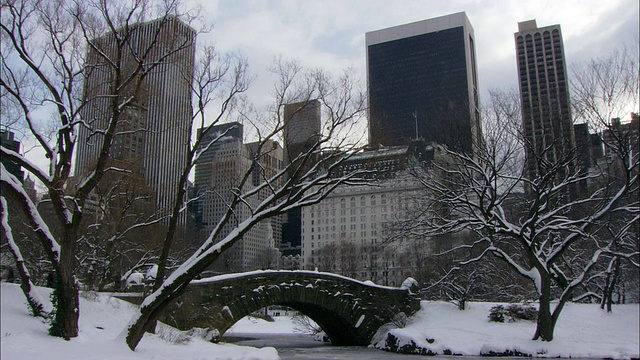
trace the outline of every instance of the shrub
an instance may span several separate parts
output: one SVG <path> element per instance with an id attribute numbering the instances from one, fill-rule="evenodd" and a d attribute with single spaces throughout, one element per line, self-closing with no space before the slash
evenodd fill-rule
<path id="1" fill-rule="evenodd" d="M 518 319 L 524 320 L 535 321 L 537 320 L 537 315 L 538 315 L 537 311 L 533 306 L 526 304 L 512 304 L 507 307 L 507 314 L 510 319 L 510 323 Z"/>
<path id="2" fill-rule="evenodd" d="M 507 322 L 514 322 L 517 320 L 524 320 L 533 321 L 537 320 L 537 310 L 533 306 L 526 304 L 512 304 L 506 307 L 500 305 L 496 305 L 491 308 L 489 316 L 489 321 L 494 322 L 504 322 L 506 318 Z"/>
<path id="3" fill-rule="evenodd" d="M 494 322 L 504 322 L 506 312 L 505 308 L 501 305 L 495 305 L 490 309 L 489 320 L 489 321 Z"/>

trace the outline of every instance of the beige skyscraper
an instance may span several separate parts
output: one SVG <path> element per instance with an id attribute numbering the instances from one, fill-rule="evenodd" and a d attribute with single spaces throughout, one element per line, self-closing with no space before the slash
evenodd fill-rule
<path id="1" fill-rule="evenodd" d="M 321 133 L 321 105 L 319 100 L 316 99 L 305 102 L 286 104 L 284 108 L 284 139 L 285 163 L 290 163 L 299 155 L 310 150 L 312 146 L 317 143 Z"/>
<path id="2" fill-rule="evenodd" d="M 130 37 L 126 44 L 118 47 L 127 51 L 121 57 L 119 69 L 124 70 L 124 76 L 131 76 L 125 71 L 132 71 L 145 53 L 144 64 L 153 68 L 142 80 L 139 92 L 130 91 L 135 95 L 134 102 L 123 110 L 110 151 L 110 161 L 116 166 L 129 170 L 133 179 L 148 189 L 153 198 L 151 202 L 155 209 L 167 213 L 175 197 L 180 174 L 185 163 L 190 139 L 189 128 L 192 117 L 190 80 L 193 71 L 195 51 L 195 30 L 175 18 L 166 18 L 139 24 L 131 28 Z M 90 48 L 86 63 L 87 75 L 84 85 L 85 106 L 80 114 L 86 126 L 79 126 L 77 155 L 75 172 L 79 179 L 93 170 L 104 138 L 103 134 L 112 115 L 111 96 L 104 96 L 112 93 L 111 89 L 116 73 L 113 66 L 102 58 L 95 49 Z M 97 47 L 112 59 L 117 59 L 116 36 L 112 33 L 94 40 Z M 126 96 L 128 90 L 126 86 L 121 95 Z"/>
<path id="3" fill-rule="evenodd" d="M 546 172 L 552 166 L 565 162 L 570 172 L 575 168 L 574 151 L 574 139 L 565 56 L 560 25 L 538 27 L 534 19 L 518 23 L 518 31 L 514 34 L 516 46 L 519 81 L 522 105 L 523 127 L 526 143 L 526 175 L 530 178 L 534 178 Z"/>

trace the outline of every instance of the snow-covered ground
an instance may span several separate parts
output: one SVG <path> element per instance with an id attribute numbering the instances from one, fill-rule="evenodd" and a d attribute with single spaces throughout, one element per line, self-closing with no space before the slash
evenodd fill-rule
<path id="1" fill-rule="evenodd" d="M 602 312 L 597 305 L 568 304 L 561 315 L 553 343 L 531 342 L 535 327 L 535 323 L 524 321 L 509 323 L 491 323 L 486 320 L 492 303 L 469 303 L 467 311 L 459 311 L 453 304 L 438 302 L 423 302 L 423 309 L 409 320 L 405 328 L 391 330 L 394 335 L 405 342 L 411 341 L 440 353 L 449 348 L 453 354 L 476 355 L 491 350 L 499 352 L 507 349 L 547 357 L 618 358 L 638 358 L 640 353 L 639 328 L 639 304 L 615 306 L 613 313 Z M 277 350 L 269 347 L 259 349 L 228 344 L 213 344 L 197 338 L 181 343 L 169 342 L 157 335 L 146 334 L 135 353 L 129 350 L 120 336 L 122 330 L 133 314 L 135 308 L 128 303 L 106 296 L 81 299 L 80 337 L 67 341 L 47 336 L 47 325 L 40 320 L 29 316 L 25 300 L 18 285 L 2 283 L 1 292 L 0 359 L 5 360 L 44 359 L 58 360 L 91 359 L 99 360 L 114 359 L 130 360 L 145 359 L 167 360 L 180 359 L 278 359 Z M 289 317 L 275 317 L 276 321 L 271 323 L 258 319 L 244 318 L 230 330 L 230 334 L 252 333 L 257 334 L 293 333 L 295 329 Z M 166 338 L 175 337 L 175 332 L 168 331 Z M 49 294 L 46 289 L 40 289 L 45 299 Z"/>
<path id="2" fill-rule="evenodd" d="M 400 340 L 400 345 L 413 342 L 419 346 L 441 355 L 448 349 L 454 354 L 467 355 L 479 355 L 491 352 L 500 353 L 511 351 L 542 357 L 585 358 L 638 358 L 640 351 L 639 328 L 639 304 L 614 305 L 612 314 L 601 310 L 598 305 L 569 303 L 563 310 L 558 321 L 552 342 L 532 341 L 536 326 L 535 322 L 521 320 L 511 323 L 488 322 L 489 309 L 497 303 L 469 303 L 466 311 L 459 311 L 456 306 L 445 302 L 422 302 L 422 309 L 409 320 L 405 328 L 391 330 L 392 334 Z M 379 346 L 383 346 L 386 334 L 380 334 L 379 338 L 373 340 L 379 342 Z"/>
<path id="3" fill-rule="evenodd" d="M 258 349 L 227 344 L 213 344 L 198 338 L 192 338 L 186 343 L 175 344 L 167 341 L 157 335 L 145 335 L 135 352 L 129 350 L 120 334 L 131 318 L 135 310 L 134 306 L 120 300 L 107 296 L 99 296 L 94 299 L 81 298 L 80 309 L 80 334 L 78 338 L 68 341 L 47 336 L 48 326 L 38 319 L 29 316 L 23 294 L 18 285 L 2 282 L 1 292 L 0 359 L 5 360 L 28 360 L 37 359 L 60 360 L 141 360 L 227 359 L 231 360 L 248 359 L 280 359 L 275 348 Z M 39 288 L 44 298 L 50 295 L 46 289 Z M 165 336 L 172 339 L 176 335 L 170 332 Z"/>
<path id="4" fill-rule="evenodd" d="M 250 317 L 245 317 L 232 326 L 224 335 L 228 335 L 255 334 L 291 334 L 299 332 L 296 328 L 290 316 L 273 316 L 273 322 L 268 322 L 262 319 Z"/>

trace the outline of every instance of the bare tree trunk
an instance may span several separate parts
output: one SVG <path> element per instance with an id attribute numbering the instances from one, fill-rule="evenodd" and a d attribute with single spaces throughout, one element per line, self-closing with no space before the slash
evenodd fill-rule
<path id="1" fill-rule="evenodd" d="M 611 277 L 612 275 L 610 271 L 607 271 L 607 273 L 604 286 L 602 290 L 602 296 L 600 302 L 600 308 L 604 310 L 605 304 L 607 301 L 607 297 L 610 292 L 609 293 L 609 288 L 611 281 Z"/>
<path id="2" fill-rule="evenodd" d="M 618 257 L 615 258 L 615 263 L 614 267 L 613 276 L 610 283 L 608 287 L 608 293 L 606 294 L 607 304 L 607 312 L 612 312 L 612 304 L 613 300 L 612 299 L 614 291 L 616 284 L 618 281 L 620 270 L 620 261 Z"/>
<path id="3" fill-rule="evenodd" d="M 607 274 L 603 291 L 602 298 L 600 304 L 600 308 L 604 310 L 606 305 L 607 312 L 611 312 L 612 299 L 615 287 L 618 280 L 619 274 L 619 266 L 620 262 L 619 257 L 614 257 L 611 261 L 607 270 Z"/>
<path id="4" fill-rule="evenodd" d="M 199 266 L 193 267 L 180 275 L 172 282 L 154 292 L 155 295 L 151 301 L 147 303 L 146 300 L 140 307 L 140 315 L 132 325 L 127 329 L 126 342 L 131 350 L 135 349 L 148 329 L 150 324 L 154 323 L 162 311 L 186 290 L 189 284 L 188 279 L 192 278 L 201 271 L 201 268 L 206 268 L 211 262 L 207 262 L 204 266 Z M 219 256 L 214 255 L 215 259 Z"/>
<path id="5" fill-rule="evenodd" d="M 185 282 L 182 286 L 173 291 L 166 287 L 166 291 L 162 291 L 154 301 L 147 306 L 142 306 L 140 309 L 140 315 L 135 323 L 129 327 L 126 339 L 127 344 L 131 350 L 134 350 L 148 329 L 150 322 L 154 324 L 159 315 L 171 302 L 185 291 L 189 283 Z"/>
<path id="6" fill-rule="evenodd" d="M 552 341 L 553 339 L 555 321 L 552 315 L 550 302 L 551 300 L 551 280 L 548 274 L 544 274 L 540 273 L 540 290 L 537 326 L 533 340 Z"/>
<path id="7" fill-rule="evenodd" d="M 74 231 L 70 229 L 65 230 L 66 246 L 61 247 L 59 267 L 56 269 L 54 277 L 54 290 L 53 294 L 54 300 L 55 315 L 48 333 L 54 336 L 58 336 L 68 340 L 78 336 L 79 330 L 79 288 L 75 278 L 74 270 L 76 269 L 76 250 L 77 244 L 73 235 Z"/>

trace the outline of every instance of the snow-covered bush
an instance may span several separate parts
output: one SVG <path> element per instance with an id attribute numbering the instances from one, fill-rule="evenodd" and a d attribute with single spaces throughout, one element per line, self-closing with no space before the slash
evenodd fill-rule
<path id="1" fill-rule="evenodd" d="M 407 277 L 403 282 L 400 287 L 401 289 L 405 289 L 409 291 L 411 293 L 417 293 L 420 291 L 420 287 L 418 282 L 413 278 L 411 277 Z"/>
<path id="2" fill-rule="evenodd" d="M 490 310 L 489 316 L 489 321 L 494 322 L 504 322 L 505 316 L 506 311 L 502 305 L 494 305 Z"/>
<path id="3" fill-rule="evenodd" d="M 217 329 L 203 328 L 195 327 L 189 330 L 188 330 L 186 334 L 191 337 L 204 339 L 205 341 L 216 342 L 220 339 L 220 334 Z"/>
<path id="4" fill-rule="evenodd" d="M 506 318 L 507 322 L 514 322 L 517 320 L 526 320 L 533 321 L 537 320 L 537 310 L 535 307 L 525 304 L 509 304 L 506 308 L 502 305 L 496 305 L 491 308 L 489 316 L 489 321 L 496 322 L 504 322 Z"/>
<path id="5" fill-rule="evenodd" d="M 506 308 L 507 314 L 510 322 L 520 319 L 521 320 L 526 320 L 533 321 L 537 320 L 537 309 L 531 305 L 523 304 L 511 304 Z"/>
<path id="6" fill-rule="evenodd" d="M 146 271 L 145 278 L 146 281 L 151 282 L 155 281 L 157 275 L 158 269 L 158 265 L 156 264 L 154 264 Z"/>

